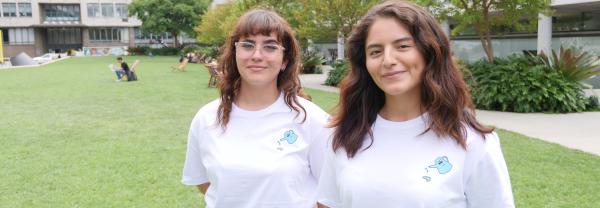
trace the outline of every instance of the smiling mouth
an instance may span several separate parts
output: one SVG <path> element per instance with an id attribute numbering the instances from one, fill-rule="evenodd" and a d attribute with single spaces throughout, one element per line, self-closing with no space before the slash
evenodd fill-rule
<path id="1" fill-rule="evenodd" d="M 247 66 L 246 68 L 252 71 L 261 71 L 265 69 L 266 69 L 266 67 L 258 66 Z"/>
<path id="2" fill-rule="evenodd" d="M 395 72 L 390 72 L 383 74 L 383 77 L 386 78 L 390 77 L 394 77 L 396 76 L 404 73 L 408 71 L 393 71 Z"/>

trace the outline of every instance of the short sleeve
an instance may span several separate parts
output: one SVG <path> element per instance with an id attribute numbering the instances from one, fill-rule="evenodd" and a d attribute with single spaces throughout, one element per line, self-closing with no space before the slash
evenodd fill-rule
<path id="1" fill-rule="evenodd" d="M 325 159 L 325 155 L 327 150 L 327 142 L 331 134 L 331 128 L 326 128 L 323 126 L 313 128 L 315 132 L 312 137 L 312 141 L 310 145 L 309 155 L 308 158 L 312 175 L 318 180 L 320 176 Z"/>
<path id="2" fill-rule="evenodd" d="M 183 169 L 182 183 L 186 185 L 199 185 L 208 182 L 206 170 L 202 162 L 202 158 L 199 149 L 200 145 L 201 135 L 199 131 L 202 125 L 198 125 L 197 118 L 195 118 L 190 127 L 187 146 L 186 157 Z"/>
<path id="3" fill-rule="evenodd" d="M 339 189 L 337 183 L 337 176 L 335 160 L 335 154 L 328 144 L 328 147 L 326 153 L 325 163 L 322 169 L 317 190 L 317 202 L 321 204 L 331 208 L 335 208 L 340 207 L 339 193 Z"/>
<path id="4" fill-rule="evenodd" d="M 508 170 L 501 150 L 499 139 L 496 133 L 492 133 L 487 135 L 484 143 L 481 147 L 483 151 L 477 161 L 473 165 L 470 175 L 466 182 L 465 193 L 467 199 L 468 207 L 477 208 L 477 207 L 500 208 L 504 208 L 515 207 Z"/>

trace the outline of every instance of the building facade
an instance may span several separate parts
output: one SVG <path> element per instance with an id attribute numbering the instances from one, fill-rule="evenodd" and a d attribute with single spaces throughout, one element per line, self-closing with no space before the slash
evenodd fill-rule
<path id="1" fill-rule="evenodd" d="M 545 51 L 546 53 L 552 49 L 557 50 L 562 46 L 567 47 L 575 47 L 594 52 L 596 55 L 600 55 L 600 0 L 553 0 L 551 6 L 554 12 L 552 16 L 548 17 L 540 14 L 538 22 L 538 29 L 535 31 L 515 31 L 493 37 L 492 42 L 495 56 L 500 57 L 504 57 L 516 53 Z M 454 53 L 463 60 L 475 61 L 485 57 L 485 53 L 478 38 L 475 34 L 474 30 L 467 30 L 452 39 L 452 45 Z"/>
<path id="2" fill-rule="evenodd" d="M 135 34 L 142 22 L 134 17 L 129 17 L 127 8 L 131 0 L 0 0 L 0 26 L 3 36 L 3 51 L 6 58 L 24 52 L 31 56 L 38 56 L 50 52 L 65 52 L 70 49 L 78 50 L 88 47 L 135 47 Z"/>

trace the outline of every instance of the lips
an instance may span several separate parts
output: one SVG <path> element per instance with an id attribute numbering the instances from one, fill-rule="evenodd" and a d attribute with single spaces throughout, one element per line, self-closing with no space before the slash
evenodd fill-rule
<path id="1" fill-rule="evenodd" d="M 400 75 L 406 72 L 407 71 L 394 71 L 390 72 L 387 72 L 383 74 L 383 78 L 392 78 Z"/>
<path id="2" fill-rule="evenodd" d="M 266 67 L 267 66 L 253 65 L 250 65 L 246 66 L 246 68 L 252 71 L 256 71 L 255 72 L 264 70 Z"/>

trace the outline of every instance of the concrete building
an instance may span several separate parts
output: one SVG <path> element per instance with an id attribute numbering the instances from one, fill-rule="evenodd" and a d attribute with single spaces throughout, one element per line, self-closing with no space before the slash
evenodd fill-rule
<path id="1" fill-rule="evenodd" d="M 79 49 L 100 47 L 113 48 L 125 48 L 135 46 L 136 33 L 141 23 L 137 18 L 128 16 L 127 6 L 132 0 L 0 0 L 0 28 L 3 33 L 4 45 L 3 49 L 5 57 L 13 56 L 21 52 L 25 52 L 31 56 L 38 56 L 50 52 L 65 52 L 70 49 Z"/>

